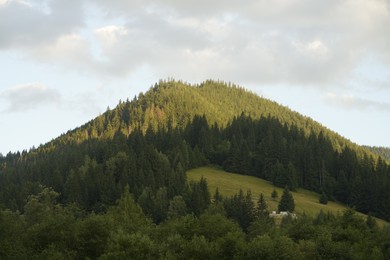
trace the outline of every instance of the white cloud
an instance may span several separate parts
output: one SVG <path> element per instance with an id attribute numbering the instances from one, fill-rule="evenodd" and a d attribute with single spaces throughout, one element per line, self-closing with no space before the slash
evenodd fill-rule
<path id="1" fill-rule="evenodd" d="M 71 0 L 66 1 L 5 1 L 0 7 L 0 49 L 17 48 L 23 47 L 28 49 L 35 46 L 52 41 L 63 34 L 67 34 L 83 26 L 83 18 L 82 3 L 85 1 Z"/>
<path id="2" fill-rule="evenodd" d="M 106 26 L 95 30 L 95 34 L 102 40 L 105 45 L 109 45 L 110 46 L 118 42 L 118 40 L 122 37 L 127 35 L 128 33 L 127 29 L 123 26 L 109 25 L 111 26 Z"/>
<path id="3" fill-rule="evenodd" d="M 305 0 L 285 1 L 215 1 L 207 4 L 197 1 L 130 1 L 111 1 L 109 5 L 102 1 L 97 2 L 108 15 L 119 14 L 127 23 L 119 30 L 127 33 L 118 37 L 118 27 L 108 27 L 104 32 L 107 41 L 115 42 L 115 50 L 105 52 L 111 71 L 130 73 L 139 65 L 147 64 L 159 72 L 163 71 L 166 75 L 181 74 L 183 79 L 192 74 L 214 77 L 228 78 L 234 81 L 244 82 L 271 83 L 289 82 L 295 84 L 314 84 L 318 85 L 331 84 L 341 80 L 346 80 L 367 52 L 390 53 L 389 47 L 381 42 L 386 42 L 390 38 L 383 32 L 384 22 L 390 22 L 384 1 L 330 1 L 322 2 Z M 382 50 L 374 46 L 382 45 Z"/>
<path id="4" fill-rule="evenodd" d="M 204 1 L 180 1 L 176 0 L 158 1 L 90 0 L 80 1 L 72 0 L 62 4 L 62 9 L 59 3 L 64 1 L 38 1 L 40 8 L 26 6 L 14 1 L 0 8 L 0 30 L 5 32 L 0 38 L 0 48 L 22 46 L 28 49 L 35 59 L 49 61 L 70 68 L 88 72 L 98 77 L 105 76 L 123 77 L 133 73 L 143 66 L 149 66 L 155 73 L 157 78 L 175 75 L 180 78 L 200 81 L 199 77 L 223 78 L 240 83 L 274 84 L 285 83 L 322 86 L 329 85 L 348 80 L 352 72 L 367 55 L 375 56 L 390 68 L 390 34 L 386 33 L 386 29 L 390 23 L 388 1 L 383 0 L 367 1 L 363 0 L 327 1 L 296 0 L 290 1 L 283 0 L 269 1 L 250 0 L 242 2 L 230 0 Z M 97 10 L 98 15 L 89 13 Z M 89 20 L 98 18 L 99 22 Z M 112 22 L 119 19 L 121 23 Z M 43 12 L 45 8 L 51 12 Z"/>
<path id="5" fill-rule="evenodd" d="M 64 62 L 68 65 L 72 65 L 83 64 L 87 62 L 90 58 L 90 53 L 89 44 L 87 40 L 80 35 L 76 34 L 69 34 L 67 35 L 63 35 L 59 37 L 53 42 L 47 44 L 43 44 L 37 48 L 31 49 L 31 53 L 33 54 L 36 59 L 47 60 L 53 62 Z"/>
<path id="6" fill-rule="evenodd" d="M 321 59 L 325 59 L 327 58 L 329 54 L 329 50 L 328 48 L 322 41 L 318 40 L 314 40 L 306 44 L 306 48 L 307 50 L 313 57 Z"/>
<path id="7" fill-rule="evenodd" d="M 59 105 L 61 102 L 61 95 L 57 90 L 49 88 L 43 84 L 35 83 L 30 83 L 28 84 L 18 85 L 4 91 L 0 95 L 0 97 L 4 99 L 8 104 L 8 108 L 3 112 L 24 112 L 35 109 L 41 106 L 50 105 Z"/>
<path id="8" fill-rule="evenodd" d="M 390 112 L 390 103 L 388 102 L 383 102 L 357 97 L 351 94 L 342 94 L 328 93 L 325 98 L 326 101 L 334 105 L 345 108 L 350 109 L 365 110 L 370 109 L 374 109 L 378 111 L 383 112 L 387 111 Z"/>

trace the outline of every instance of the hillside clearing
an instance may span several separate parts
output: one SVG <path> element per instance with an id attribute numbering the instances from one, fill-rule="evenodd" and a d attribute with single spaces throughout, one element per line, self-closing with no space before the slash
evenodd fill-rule
<path id="1" fill-rule="evenodd" d="M 282 188 L 275 187 L 271 182 L 256 177 L 230 173 L 226 172 L 220 169 L 212 167 L 201 167 L 187 171 L 187 178 L 189 181 L 194 180 L 199 180 L 202 176 L 207 180 L 211 196 L 213 196 L 217 187 L 223 196 L 231 196 L 238 193 L 241 188 L 246 193 L 247 189 L 251 191 L 254 202 L 257 201 L 262 192 L 268 205 L 269 211 L 277 211 L 279 200 L 283 192 Z M 295 192 L 292 192 L 296 206 L 295 209 L 295 213 L 300 214 L 305 214 L 311 216 L 316 216 L 322 209 L 325 213 L 329 211 L 335 214 L 342 214 L 347 208 L 347 206 L 331 201 L 326 205 L 320 204 L 319 201 L 319 194 L 303 189 L 299 189 Z M 272 199 L 271 194 L 274 189 L 278 192 L 278 197 L 276 200 Z M 377 219 L 378 223 L 382 226 L 388 224 L 385 220 Z M 364 214 L 358 213 L 360 215 L 366 217 Z"/>

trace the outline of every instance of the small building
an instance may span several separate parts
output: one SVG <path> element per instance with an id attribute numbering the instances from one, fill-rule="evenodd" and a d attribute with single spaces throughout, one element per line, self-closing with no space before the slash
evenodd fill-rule
<path id="1" fill-rule="evenodd" d="M 297 215 L 295 213 L 291 213 L 286 211 L 282 211 L 278 213 L 275 212 L 277 211 L 271 211 L 273 212 L 269 214 L 270 219 L 271 218 L 278 218 L 291 217 L 293 219 L 297 219 Z"/>

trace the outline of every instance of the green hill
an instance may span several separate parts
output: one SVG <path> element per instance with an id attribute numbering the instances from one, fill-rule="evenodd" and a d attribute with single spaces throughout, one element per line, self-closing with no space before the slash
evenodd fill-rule
<path id="1" fill-rule="evenodd" d="M 240 189 L 244 191 L 250 190 L 252 194 L 252 198 L 257 201 L 261 193 L 263 193 L 270 212 L 277 211 L 278 203 L 283 192 L 282 188 L 275 187 L 271 182 L 252 176 L 247 176 L 239 174 L 229 173 L 214 167 L 201 167 L 187 171 L 187 177 L 189 181 L 199 181 L 202 176 L 207 180 L 210 193 L 214 194 L 217 187 L 221 195 L 226 196 L 232 196 L 238 193 Z M 315 217 L 321 210 L 325 212 L 331 211 L 330 212 L 341 215 L 348 207 L 339 203 L 330 201 L 325 205 L 319 203 L 319 194 L 303 189 L 299 189 L 295 192 L 292 192 L 295 203 L 295 213 L 300 214 L 306 214 L 310 216 Z M 274 188 L 280 196 L 275 200 L 270 196 Z M 378 223 L 382 226 L 390 224 L 382 219 L 377 219 Z M 367 217 L 367 215 L 359 213 L 362 216 Z"/>
<path id="2" fill-rule="evenodd" d="M 226 171 L 263 178 L 280 187 L 287 185 L 292 189 L 301 188 L 318 192 L 323 191 L 329 197 L 355 207 L 359 211 L 390 220 L 390 167 L 378 156 L 344 138 L 311 119 L 233 84 L 209 80 L 195 86 L 178 81 L 159 81 L 145 93 L 141 93 L 132 100 L 121 101 L 116 108 L 108 110 L 103 114 L 81 126 L 35 149 L 0 157 L 0 206 L 22 211 L 26 200 L 32 194 L 36 194 L 44 187 L 51 187 L 60 194 L 59 203 L 77 203 L 89 211 L 103 211 L 115 202 L 128 184 L 136 200 L 143 193 L 154 193 L 166 186 L 170 197 L 182 194 L 185 188 L 185 182 L 182 175 L 186 170 L 210 164 L 218 165 Z"/>
<path id="3" fill-rule="evenodd" d="M 357 152 L 361 158 L 366 154 L 377 157 L 366 149 L 355 144 L 331 130 L 311 119 L 275 102 L 259 96 L 254 93 L 234 84 L 209 80 L 197 85 L 192 85 L 179 81 L 159 81 L 145 93 L 141 93 L 131 101 L 120 102 L 115 109 L 108 110 L 102 115 L 80 127 L 69 132 L 41 147 L 41 149 L 52 149 L 60 145 L 68 143 L 79 143 L 91 139 L 113 138 L 118 129 L 127 136 L 134 128 L 140 128 L 145 132 L 150 126 L 155 130 L 162 127 L 184 128 L 196 116 L 206 115 L 209 125 L 217 123 L 219 127 L 225 127 L 232 122 L 234 118 L 243 114 L 254 119 L 265 117 L 277 118 L 280 123 L 289 127 L 295 127 L 309 136 L 312 132 L 315 136 L 321 133 L 330 140 L 334 149 L 340 152 L 344 147 L 349 147 Z"/>
<path id="4" fill-rule="evenodd" d="M 300 217 L 296 223 L 278 227 L 264 215 L 255 216 L 250 195 L 241 195 L 225 199 L 222 206 L 211 204 L 207 181 L 187 182 L 186 171 L 189 179 L 204 175 L 210 184 L 211 194 L 218 185 L 223 195 L 232 195 L 240 189 L 251 189 L 255 197 L 263 191 L 272 211 L 278 203 L 269 199 L 273 185 L 295 189 L 296 211 L 314 215 L 321 209 L 341 212 L 345 208 L 335 202 L 324 206 L 318 204 L 318 195 L 310 191 L 323 192 L 329 197 L 354 207 L 358 210 L 390 221 L 390 167 L 380 158 L 308 118 L 235 85 L 212 81 L 193 86 L 178 81 L 161 81 L 145 93 L 141 93 L 131 101 L 120 102 L 116 108 L 107 110 L 104 114 L 36 149 L 0 156 L 0 259 L 99 259 L 129 259 L 133 258 L 156 259 L 161 252 L 161 258 L 178 259 L 196 258 L 201 259 L 239 259 L 253 249 L 252 259 L 291 257 L 302 259 L 388 259 L 390 239 L 388 228 L 378 229 L 373 218 L 361 219 L 351 209 L 338 216 L 320 214 L 316 221 Z M 227 172 L 207 167 L 199 168 L 208 165 L 217 165 Z M 122 255 L 129 250 L 135 254 Z M 257 253 L 265 250 L 263 255 Z"/>

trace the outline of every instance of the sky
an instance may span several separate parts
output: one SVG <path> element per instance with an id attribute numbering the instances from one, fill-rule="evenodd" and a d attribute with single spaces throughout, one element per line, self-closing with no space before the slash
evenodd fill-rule
<path id="1" fill-rule="evenodd" d="M 29 150 L 81 125 L 112 108 L 121 100 L 131 99 L 162 79 L 172 78 L 196 84 L 208 79 L 221 80 L 238 84 L 261 96 L 275 101 L 313 119 L 358 144 L 390 147 L 390 0 L 245 0 L 241 1 L 231 0 L 131 0 L 0 0 L 0 153 Z"/>

